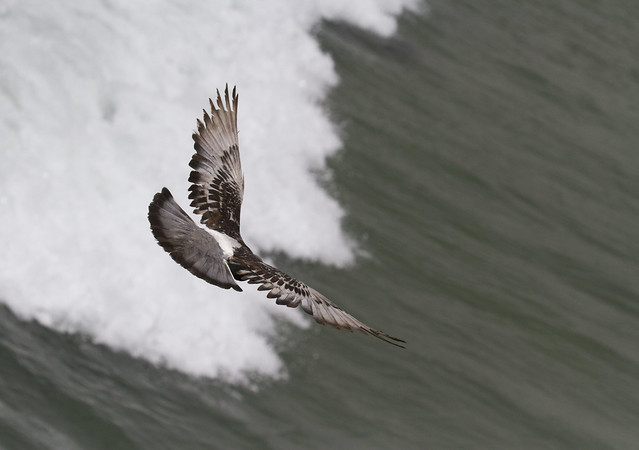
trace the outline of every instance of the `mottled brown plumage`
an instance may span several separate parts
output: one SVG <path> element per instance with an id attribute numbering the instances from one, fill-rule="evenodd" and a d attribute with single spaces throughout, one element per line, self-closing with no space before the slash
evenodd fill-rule
<path id="1" fill-rule="evenodd" d="M 336 328 L 366 333 L 399 347 L 404 341 L 367 326 L 306 284 L 267 264 L 247 247 L 240 234 L 240 217 L 244 183 L 241 167 L 237 129 L 237 114 L 238 96 L 234 88 L 230 97 L 227 85 L 223 98 L 218 90 L 216 102 L 210 101 L 211 113 L 204 111 L 203 121 L 197 120 L 198 130 L 193 135 L 195 152 L 189 164 L 192 169 L 189 179 L 191 183 L 189 198 L 195 213 L 202 216 L 201 221 L 209 230 L 199 227 L 174 200 L 170 192 L 165 188 L 155 196 L 149 207 L 149 219 L 152 231 L 158 242 L 171 256 L 174 260 L 195 275 L 214 285 L 227 289 L 231 288 L 241 291 L 235 280 L 259 285 L 257 290 L 268 291 L 267 297 L 276 299 L 276 303 L 290 307 L 300 306 L 320 324 L 328 324 Z"/>

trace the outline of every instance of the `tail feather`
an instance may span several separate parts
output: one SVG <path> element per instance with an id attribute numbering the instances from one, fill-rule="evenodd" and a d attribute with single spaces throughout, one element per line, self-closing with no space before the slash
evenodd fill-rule
<path id="1" fill-rule="evenodd" d="M 208 233 L 197 225 L 176 202 L 168 189 L 164 187 L 161 192 L 157 193 L 150 204 L 148 216 L 152 232 L 161 247 L 165 249 L 176 262 L 198 277 L 212 284 L 226 289 L 231 288 L 241 292 L 241 288 L 236 283 L 224 257 L 223 252 L 216 240 Z"/>

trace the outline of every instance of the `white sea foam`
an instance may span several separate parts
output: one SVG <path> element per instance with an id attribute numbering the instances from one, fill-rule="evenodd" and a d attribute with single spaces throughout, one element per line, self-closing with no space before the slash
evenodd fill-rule
<path id="1" fill-rule="evenodd" d="M 241 151 L 246 182 L 242 222 L 245 239 L 259 251 L 283 250 L 290 255 L 344 266 L 353 260 L 353 247 L 340 228 L 341 207 L 320 188 L 309 170 L 323 166 L 324 158 L 338 149 L 341 141 L 318 103 L 337 79 L 330 56 L 323 54 L 309 30 L 322 18 L 344 19 L 387 36 L 395 30 L 395 15 L 411 2 L 399 0 L 269 1 L 74 1 L 0 0 L 0 299 L 23 317 L 35 319 L 58 330 L 87 333 L 94 340 L 185 372 L 240 381 L 251 371 L 278 377 L 285 371 L 267 336 L 275 335 L 272 314 L 278 314 L 304 327 L 305 319 L 253 292 L 243 295 L 209 286 L 176 265 L 153 241 L 146 218 L 147 205 L 156 191 L 167 185 L 185 209 L 194 117 L 223 83 L 237 84 L 240 93 L 239 122 Z"/>

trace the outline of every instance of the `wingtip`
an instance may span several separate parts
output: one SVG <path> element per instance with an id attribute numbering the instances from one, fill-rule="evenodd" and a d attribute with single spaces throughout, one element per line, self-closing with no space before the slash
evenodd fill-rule
<path id="1" fill-rule="evenodd" d="M 387 334 L 381 331 L 369 328 L 360 330 L 366 334 L 369 334 L 387 343 L 400 348 L 406 349 L 406 346 L 401 344 L 406 344 L 406 341 L 400 338 L 395 337 Z"/>
<path id="2" fill-rule="evenodd" d="M 160 204 L 173 197 L 170 191 L 165 187 L 163 187 L 160 192 L 158 192 L 154 195 L 153 199 L 149 205 L 149 213 L 154 209 L 158 208 Z"/>
<path id="3" fill-rule="evenodd" d="M 224 110 L 224 108 L 220 91 L 218 90 L 220 89 L 216 89 L 217 96 L 216 103 L 218 109 L 220 110 Z"/>
<path id="4" fill-rule="evenodd" d="M 226 83 L 225 88 L 225 92 L 224 90 L 225 96 L 226 111 L 232 111 L 230 102 L 229 97 L 228 83 Z"/>
<path id="5" fill-rule="evenodd" d="M 379 336 L 377 336 L 377 337 L 390 344 L 403 349 L 406 349 L 406 346 L 401 344 L 406 344 L 406 341 L 402 339 L 385 334 L 383 334 L 383 338 Z"/>

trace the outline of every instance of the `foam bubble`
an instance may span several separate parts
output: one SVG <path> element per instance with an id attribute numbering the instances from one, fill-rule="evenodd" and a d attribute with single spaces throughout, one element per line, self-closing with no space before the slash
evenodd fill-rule
<path id="1" fill-rule="evenodd" d="M 168 1 L 131 2 L 114 0 L 108 2 L 63 0 L 52 4 L 28 0 L 4 4 L 0 12 L 0 134 L 3 163 L 0 167 L 0 202 L 2 206 L 0 266 L 0 298 L 19 314 L 63 331 L 86 333 L 96 341 L 189 373 L 243 381 L 248 370 L 276 377 L 286 373 L 268 338 L 276 334 L 273 315 L 277 314 L 303 327 L 307 320 L 251 291 L 244 296 L 209 286 L 177 266 L 153 241 L 146 218 L 147 205 L 155 192 L 167 185 L 187 210 L 188 161 L 193 151 L 190 133 L 207 98 L 226 82 L 238 85 L 240 144 L 246 183 L 242 223 L 245 240 L 261 251 L 282 250 L 292 256 L 343 265 L 353 261 L 353 245 L 340 228 L 343 209 L 318 186 L 309 170 L 323 167 L 324 159 L 341 146 L 337 134 L 318 103 L 337 79 L 331 58 L 321 52 L 309 29 L 323 17 L 348 20 L 388 36 L 395 28 L 394 16 L 409 2 L 376 0 L 307 2 L 294 1 L 252 2 L 246 1 L 192 2 L 187 6 Z"/>

